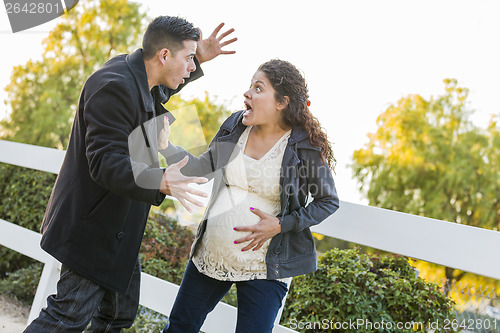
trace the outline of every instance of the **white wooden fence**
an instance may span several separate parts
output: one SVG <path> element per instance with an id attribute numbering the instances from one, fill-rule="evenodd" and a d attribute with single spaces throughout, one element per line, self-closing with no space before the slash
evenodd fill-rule
<path id="1" fill-rule="evenodd" d="M 500 265 L 496 264 L 500 250 L 500 236 L 499 232 L 383 209 L 346 202 L 341 202 L 338 212 L 313 229 L 314 232 L 383 250 L 497 279 L 500 279 Z M 47 295 L 54 293 L 59 274 L 60 263 L 43 251 L 39 245 L 41 235 L 0 219 L 0 244 L 37 260 L 45 264 L 29 317 L 28 323 L 36 317 L 46 301 Z M 64 151 L 0 140 L 0 162 L 21 166 L 53 173 L 58 173 L 64 157 Z M 179 286 L 143 273 L 142 278 L 140 304 L 168 316 Z M 221 302 L 207 318 L 202 330 L 208 333 L 216 333 L 234 332 L 236 320 L 236 309 Z M 274 332 L 281 333 L 294 331 L 276 324 Z"/>

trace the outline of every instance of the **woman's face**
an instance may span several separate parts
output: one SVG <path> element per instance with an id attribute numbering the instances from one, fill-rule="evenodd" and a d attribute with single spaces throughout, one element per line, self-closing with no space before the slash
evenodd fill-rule
<path id="1" fill-rule="evenodd" d="M 244 93 L 246 110 L 243 116 L 243 124 L 247 126 L 266 125 L 279 123 L 282 109 L 281 104 L 276 101 L 275 96 L 275 91 L 267 77 L 263 72 L 257 71 L 254 75 L 251 81 L 250 89 Z"/>

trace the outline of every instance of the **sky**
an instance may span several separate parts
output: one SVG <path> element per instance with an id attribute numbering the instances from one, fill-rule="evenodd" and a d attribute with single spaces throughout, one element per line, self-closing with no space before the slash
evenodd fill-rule
<path id="1" fill-rule="evenodd" d="M 226 22 L 226 28 L 234 28 L 238 41 L 226 49 L 236 51 L 235 55 L 222 56 L 202 65 L 205 76 L 185 87 L 181 94 L 183 98 L 202 97 L 207 92 L 219 103 L 224 103 L 232 112 L 243 108 L 243 94 L 248 88 L 252 76 L 259 65 L 267 60 L 277 58 L 289 61 L 303 72 L 308 84 L 312 112 L 320 121 L 332 142 L 337 162 L 335 180 L 340 200 L 366 204 L 349 167 L 354 150 L 362 148 L 368 141 L 367 133 L 376 131 L 378 117 L 389 105 L 410 94 L 420 94 L 426 98 L 444 93 L 444 78 L 456 78 L 460 86 L 470 89 L 470 107 L 476 110 L 472 120 L 478 125 L 485 127 L 492 114 L 500 114 L 500 1 L 426 0 L 415 1 L 397 0 L 302 1 L 260 0 L 241 2 L 230 0 L 207 0 L 178 1 L 151 0 L 138 1 L 151 19 L 159 15 L 177 15 L 185 18 L 203 31 L 207 37 L 220 22 Z M 15 34 L 11 32 L 7 16 L 2 6 L 0 13 L 0 44 L 8 49 L 2 53 L 0 65 L 0 101 L 7 99 L 3 88 L 8 84 L 12 66 L 25 64 L 29 58 L 39 59 L 43 49 L 41 42 L 58 20 Z M 7 107 L 0 103 L 0 118 L 5 117 Z"/>

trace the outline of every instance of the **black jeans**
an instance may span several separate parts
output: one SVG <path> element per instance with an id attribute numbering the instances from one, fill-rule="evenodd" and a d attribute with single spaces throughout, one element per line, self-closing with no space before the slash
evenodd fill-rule
<path id="1" fill-rule="evenodd" d="M 63 333 L 76 332 L 81 333 L 91 323 L 90 327 L 86 332 L 120 332 L 122 328 L 128 328 L 133 324 L 139 304 L 140 280 L 141 271 L 139 259 L 134 270 L 132 278 L 126 293 L 118 293 L 105 288 L 79 275 L 64 265 L 62 266 L 60 278 L 57 285 L 57 295 L 50 295 L 47 299 L 47 307 L 42 310 L 39 316 L 25 329 L 24 333 Z"/>
<path id="2" fill-rule="evenodd" d="M 169 318 L 169 323 L 162 333 L 198 333 L 208 313 L 212 311 L 217 304 L 229 290 L 234 282 L 237 288 L 237 307 L 238 311 L 236 333 L 271 333 L 275 319 L 287 290 L 286 283 L 274 280 L 256 280 L 236 282 L 228 281 L 220 281 L 207 276 L 199 272 L 190 259 Z"/>

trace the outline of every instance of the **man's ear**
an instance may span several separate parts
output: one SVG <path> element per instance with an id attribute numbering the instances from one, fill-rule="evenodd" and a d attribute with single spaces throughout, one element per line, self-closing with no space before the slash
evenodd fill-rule
<path id="1" fill-rule="evenodd" d="M 277 103 L 277 109 L 281 111 L 287 107 L 290 101 L 289 97 L 288 96 L 284 96 L 281 101 Z"/>
<path id="2" fill-rule="evenodd" d="M 167 60 L 167 58 L 171 56 L 171 52 L 170 50 L 166 48 L 161 48 L 163 49 L 159 50 L 157 56 L 158 56 L 158 60 L 164 65 L 166 64 Z"/>

